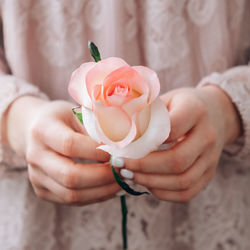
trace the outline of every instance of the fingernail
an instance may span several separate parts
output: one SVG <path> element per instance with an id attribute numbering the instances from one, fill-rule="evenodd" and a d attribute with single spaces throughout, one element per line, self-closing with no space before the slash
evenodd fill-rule
<path id="1" fill-rule="evenodd" d="M 114 167 L 120 168 L 124 167 L 124 162 L 123 158 L 119 157 L 112 156 L 112 162 L 111 162 Z"/>
<path id="2" fill-rule="evenodd" d="M 122 169 L 120 172 L 121 175 L 125 178 L 129 179 L 133 179 L 134 175 L 135 174 L 131 171 L 126 169 Z"/>
<path id="3" fill-rule="evenodd" d="M 125 195 L 127 193 L 123 190 L 121 190 L 117 192 L 116 195 L 118 197 Z"/>

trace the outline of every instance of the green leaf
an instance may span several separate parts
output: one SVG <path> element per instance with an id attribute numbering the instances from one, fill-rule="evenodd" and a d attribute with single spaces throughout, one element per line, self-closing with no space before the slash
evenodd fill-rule
<path id="1" fill-rule="evenodd" d="M 115 169 L 112 165 L 112 156 L 110 159 L 110 166 L 111 164 L 113 174 L 115 179 L 121 188 L 127 192 L 128 193 L 135 196 L 139 196 L 145 194 L 150 194 L 147 192 L 139 192 L 134 190 L 125 182 L 121 179 L 119 175 L 115 170 Z"/>
<path id="2" fill-rule="evenodd" d="M 82 120 L 82 113 L 78 113 L 75 111 L 76 108 L 72 108 L 72 110 L 74 114 L 79 120 L 83 124 L 83 120 Z M 78 108 L 78 107 L 77 107 Z"/>
<path id="3" fill-rule="evenodd" d="M 101 60 L 101 57 L 99 51 L 97 47 L 93 42 L 89 41 L 88 43 L 88 47 L 93 58 L 94 58 L 95 62 L 97 62 Z"/>

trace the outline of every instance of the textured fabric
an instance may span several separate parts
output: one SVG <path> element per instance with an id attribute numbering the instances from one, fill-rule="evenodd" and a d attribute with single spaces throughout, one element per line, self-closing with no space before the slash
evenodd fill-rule
<path id="1" fill-rule="evenodd" d="M 208 84 L 213 84 L 217 85 L 225 91 L 230 97 L 233 102 L 237 108 L 243 123 L 243 137 L 239 138 L 233 145 L 228 145 L 229 152 L 230 154 L 230 147 L 232 150 L 233 146 L 237 146 L 237 142 L 243 144 L 239 147 L 234 147 L 234 148 L 238 148 L 235 152 L 231 151 L 234 156 L 240 158 L 246 158 L 249 156 L 250 150 L 250 100 L 249 96 L 250 92 L 250 66 L 240 66 L 229 70 L 221 74 L 217 73 L 213 73 L 210 75 L 202 79 L 198 86 L 201 87 Z M 241 139 L 243 139 L 243 143 L 241 143 Z"/>
<path id="2" fill-rule="evenodd" d="M 5 57 L 0 52 L 0 115 L 4 112 L 15 98 L 24 94 L 41 95 L 45 94 L 51 99 L 60 99 L 69 100 L 67 85 L 72 71 L 83 61 L 91 60 L 87 46 L 87 41 L 92 39 L 98 46 L 104 59 L 109 56 L 120 56 L 133 65 L 141 64 L 151 67 L 160 75 L 162 93 L 174 88 L 186 86 L 196 86 L 198 82 L 217 84 L 227 92 L 239 111 L 244 125 L 243 141 L 236 155 L 222 154 L 216 175 L 206 189 L 188 204 L 178 204 L 159 201 L 151 196 L 128 198 L 129 213 L 128 218 L 129 242 L 130 250 L 154 249 L 161 250 L 220 250 L 224 249 L 237 250 L 250 250 L 250 198 L 249 193 L 250 183 L 249 150 L 250 134 L 250 115 L 249 111 L 250 89 L 250 66 L 230 69 L 238 64 L 247 63 L 250 45 L 249 18 L 250 4 L 249 0 L 180 0 L 176 1 L 170 0 L 76 0 L 72 1 L 60 0 L 0 0 L 0 6 L 2 25 L 2 33 Z M 62 206 L 43 201 L 36 197 L 28 181 L 25 161 L 15 156 L 5 145 L 1 145 L 2 160 L 0 164 L 0 250 L 76 250 L 80 249 L 91 250 L 121 249 L 120 224 L 120 206 L 118 198 L 103 203 L 82 207 Z"/>

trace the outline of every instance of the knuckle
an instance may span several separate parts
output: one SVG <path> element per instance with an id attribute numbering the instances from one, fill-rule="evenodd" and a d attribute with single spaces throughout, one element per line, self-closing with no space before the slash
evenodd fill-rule
<path id="1" fill-rule="evenodd" d="M 209 144 L 209 146 L 214 144 L 216 140 L 216 136 L 217 138 L 215 130 L 213 128 L 209 128 L 206 133 L 205 139 L 207 143 L 208 146 Z"/>
<path id="2" fill-rule="evenodd" d="M 178 185 L 180 190 L 185 190 L 190 188 L 192 184 L 192 180 L 188 177 L 184 176 L 180 176 L 178 180 Z"/>
<path id="3" fill-rule="evenodd" d="M 186 203 L 190 201 L 191 201 L 194 196 L 190 191 L 182 191 L 184 192 L 180 192 L 179 196 L 180 194 L 180 202 Z"/>
<path id="4" fill-rule="evenodd" d="M 135 162 L 136 166 L 137 164 L 137 168 L 141 173 L 143 170 L 143 163 L 142 159 L 137 159 Z"/>
<path id="5" fill-rule="evenodd" d="M 46 199 L 46 196 L 45 191 L 41 190 L 43 189 L 38 188 L 34 188 L 34 193 L 35 191 L 36 196 L 42 199 Z"/>
<path id="6" fill-rule="evenodd" d="M 66 133 L 68 134 L 65 134 L 62 142 L 62 148 L 63 152 L 62 153 L 66 155 L 70 155 L 72 152 L 74 141 L 72 135 L 70 133 Z"/>
<path id="7" fill-rule="evenodd" d="M 142 159 L 127 159 L 126 162 L 126 169 L 133 171 L 143 172 L 143 163 Z"/>
<path id="8" fill-rule="evenodd" d="M 76 176 L 73 170 L 68 168 L 61 173 L 62 177 L 61 178 L 63 186 L 67 188 L 75 188 L 76 186 Z"/>
<path id="9" fill-rule="evenodd" d="M 35 152 L 32 147 L 28 147 L 30 148 L 27 148 L 26 155 L 26 159 L 28 163 L 34 163 L 34 162 L 36 158 Z"/>
<path id="10" fill-rule="evenodd" d="M 156 187 L 154 180 L 153 179 L 155 178 L 152 178 L 152 175 L 145 175 L 144 180 L 141 181 L 143 181 L 145 186 L 151 187 L 153 187 L 151 188 Z"/>
<path id="11" fill-rule="evenodd" d="M 26 151 L 25 156 L 27 163 L 31 164 L 32 166 L 32 168 L 34 168 L 37 166 L 35 165 L 39 163 L 39 162 L 42 157 L 42 153 L 38 151 L 34 145 L 30 146 L 29 145 Z"/>
<path id="12" fill-rule="evenodd" d="M 177 163 L 176 161 L 172 167 L 172 173 L 175 174 L 179 174 L 183 173 L 184 169 L 183 171 L 184 167 L 183 169 L 183 164 L 178 162 Z"/>
<path id="13" fill-rule="evenodd" d="M 158 199 L 162 201 L 166 201 L 167 200 L 164 194 L 164 191 L 156 189 L 150 189 L 150 192 Z"/>
<path id="14" fill-rule="evenodd" d="M 160 195 L 156 196 L 160 201 L 167 201 L 166 197 L 163 195 Z"/>
<path id="15" fill-rule="evenodd" d="M 28 145 L 25 153 L 25 157 L 27 162 L 31 164 L 35 164 L 39 162 L 42 157 L 42 151 L 36 147 L 38 146 L 34 144 L 29 144 L 31 145 Z"/>
<path id="16" fill-rule="evenodd" d="M 36 138 L 40 133 L 40 132 L 37 126 L 33 125 L 30 129 L 30 132 L 31 136 Z"/>
<path id="17" fill-rule="evenodd" d="M 143 185 L 143 186 L 152 188 L 156 187 L 155 182 L 153 180 L 152 175 L 148 175 L 146 174 L 142 176 L 135 174 L 134 177 L 134 181 L 138 183 L 139 184 Z"/>
<path id="18" fill-rule="evenodd" d="M 43 129 L 40 129 L 44 127 L 43 126 L 39 126 L 36 122 L 31 128 L 30 131 L 31 137 L 35 138 L 39 138 L 41 137 L 43 132 L 42 133 Z"/>
<path id="19" fill-rule="evenodd" d="M 172 162 L 172 169 L 173 173 L 178 174 L 179 174 L 185 171 L 185 160 L 183 156 L 177 151 L 173 151 Z"/>
<path id="20" fill-rule="evenodd" d="M 79 200 L 79 195 L 77 191 L 75 190 L 68 189 L 65 193 L 63 199 L 64 197 L 65 202 L 69 204 L 77 203 L 81 200 Z"/>
<path id="21" fill-rule="evenodd" d="M 29 179 L 32 184 L 32 185 L 36 186 L 39 185 L 39 182 L 35 175 L 34 175 L 32 171 L 28 171 L 28 173 Z"/>
<path id="22" fill-rule="evenodd" d="M 216 168 L 211 168 L 211 170 L 209 170 L 207 176 L 208 174 L 208 181 L 212 180 L 216 174 Z"/>
<path id="23" fill-rule="evenodd" d="M 93 149 L 93 153 L 94 159 L 98 159 L 97 160 L 105 162 L 105 161 L 109 161 L 110 156 L 104 151 L 99 149 L 95 149 L 94 151 Z"/>

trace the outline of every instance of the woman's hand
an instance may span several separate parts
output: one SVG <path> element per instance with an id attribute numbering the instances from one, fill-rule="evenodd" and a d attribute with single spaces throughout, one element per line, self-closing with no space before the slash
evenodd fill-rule
<path id="1" fill-rule="evenodd" d="M 48 102 L 32 97 L 26 96 L 18 99 L 13 103 L 6 117 L 6 123 L 7 139 L 9 143 L 15 151 L 26 156 L 28 164 L 28 172 L 31 183 L 37 196 L 50 201 L 66 204 L 70 204 L 83 205 L 106 200 L 114 196 L 120 189 L 116 183 L 109 167 L 103 163 L 109 159 L 108 154 L 101 150 L 96 149 L 97 145 L 85 132 L 82 126 L 74 116 L 71 110 L 73 104 L 63 101 L 58 101 Z M 83 158 L 101 162 L 94 164 L 84 164 L 76 163 L 72 158 Z"/>
<path id="2" fill-rule="evenodd" d="M 240 121 L 237 112 L 234 107 L 229 98 L 222 90 L 215 86 L 210 85 L 199 89 L 187 88 L 174 90 L 162 96 L 170 112 L 171 128 L 170 138 L 166 141 L 175 143 L 170 149 L 161 151 L 153 152 L 143 159 L 137 160 L 125 160 L 125 168 L 134 172 L 134 181 L 146 187 L 159 199 L 168 201 L 187 202 L 195 196 L 207 185 L 214 175 L 223 148 L 226 144 L 235 140 L 240 135 Z"/>

